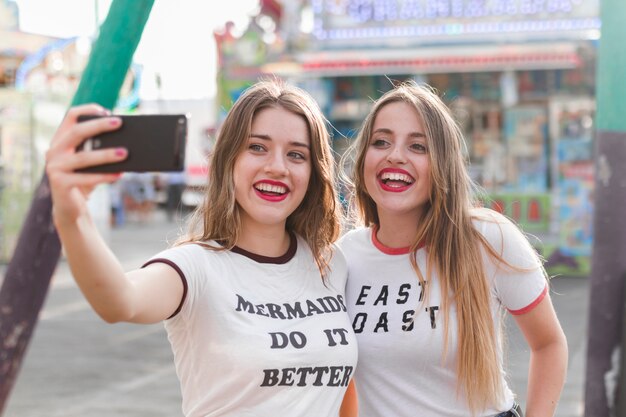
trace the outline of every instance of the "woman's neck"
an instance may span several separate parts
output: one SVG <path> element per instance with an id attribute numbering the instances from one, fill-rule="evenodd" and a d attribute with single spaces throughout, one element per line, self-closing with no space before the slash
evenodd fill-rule
<path id="1" fill-rule="evenodd" d="M 289 234 L 284 227 L 251 227 L 244 224 L 242 227 L 242 231 L 236 243 L 237 246 L 249 252 L 259 255 L 269 257 L 278 257 L 283 255 L 288 251 L 290 243 L 290 238 Z"/>
<path id="2" fill-rule="evenodd" d="M 383 213 L 379 213 L 379 220 L 380 224 L 376 234 L 378 241 L 388 248 L 403 248 L 411 246 L 415 241 L 419 221 L 418 217 L 413 214 L 407 216 L 403 216 L 395 214 L 391 215 L 386 215 Z"/>

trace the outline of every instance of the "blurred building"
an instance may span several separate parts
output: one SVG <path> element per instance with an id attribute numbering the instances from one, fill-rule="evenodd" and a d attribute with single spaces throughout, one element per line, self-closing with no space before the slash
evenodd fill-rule
<path id="1" fill-rule="evenodd" d="M 592 238 L 592 203 L 593 183 L 592 138 L 595 103 L 595 69 L 597 42 L 600 35 L 599 0 L 510 0 L 488 1 L 462 0 L 327 0 L 293 1 L 261 0 L 258 15 L 253 17 L 245 34 L 234 34 L 232 24 L 216 33 L 220 64 L 218 79 L 220 117 L 224 115 L 240 92 L 260 77 L 276 75 L 294 82 L 313 94 L 335 128 L 334 147 L 341 154 L 353 138 L 372 102 L 399 81 L 414 79 L 434 86 L 453 110 L 465 133 L 473 178 L 486 192 L 485 204 L 506 213 L 527 231 L 541 237 L 541 249 L 553 273 L 588 273 Z"/>
<path id="2" fill-rule="evenodd" d="M 68 108 L 79 84 L 91 51 L 92 39 L 87 37 L 56 38 L 21 31 L 18 24 L 19 9 L 15 3 L 9 0 L 0 0 L 0 263 L 6 262 L 11 258 L 23 221 L 32 199 L 32 195 L 42 176 L 45 156 L 50 140 Z M 160 97 L 153 101 L 140 100 L 139 93 L 144 74 L 142 66 L 132 62 L 114 110 L 118 114 L 184 113 L 190 116 L 185 175 L 189 190 L 184 197 L 185 205 L 193 206 L 200 201 L 206 180 L 206 156 L 210 147 L 208 126 L 214 125 L 213 102 L 208 99 L 167 101 Z M 92 217 L 106 239 L 109 234 L 109 193 L 105 185 L 95 190 L 89 201 Z M 160 79 L 157 74 L 156 84 L 160 86 Z"/>
<path id="3" fill-rule="evenodd" d="M 15 3 L 4 0 L 0 0 L 0 263 L 10 259 L 34 190 L 41 178 L 44 162 L 44 153 L 55 130 L 63 116 L 77 86 L 89 52 L 89 42 L 78 39 L 61 39 L 20 31 L 17 25 L 19 12 Z"/>

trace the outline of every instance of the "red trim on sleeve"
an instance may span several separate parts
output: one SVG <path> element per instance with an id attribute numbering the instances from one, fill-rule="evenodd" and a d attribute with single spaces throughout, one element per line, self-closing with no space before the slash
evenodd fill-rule
<path id="1" fill-rule="evenodd" d="M 527 306 L 521 309 L 516 310 L 512 310 L 508 309 L 509 312 L 513 315 L 521 315 L 529 312 L 535 308 L 545 297 L 548 293 L 548 285 L 546 284 L 543 291 L 542 292 L 536 299 Z"/>
<path id="2" fill-rule="evenodd" d="M 168 265 L 176 271 L 180 277 L 183 285 L 183 292 L 180 303 L 177 308 L 166 320 L 168 320 L 176 316 L 181 310 L 187 294 L 188 290 L 188 284 L 185 276 L 180 267 L 171 261 L 171 260 L 163 258 L 156 258 L 150 260 L 143 265 L 142 264 L 142 268 L 154 263 L 163 263 Z"/>

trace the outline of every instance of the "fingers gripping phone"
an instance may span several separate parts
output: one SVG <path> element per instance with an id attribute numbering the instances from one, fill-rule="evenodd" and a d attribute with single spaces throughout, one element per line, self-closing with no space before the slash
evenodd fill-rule
<path id="1" fill-rule="evenodd" d="M 183 171 L 184 167 L 185 149 L 187 133 L 187 115 L 123 115 L 119 117 L 123 120 L 120 129 L 103 133 L 88 139 L 77 147 L 77 151 L 84 151 L 121 147 L 128 149 L 128 157 L 123 161 L 79 169 L 77 172 L 105 173 L 132 172 Z M 87 116 L 79 116 L 78 121 L 80 122 L 104 116 L 85 115 Z"/>

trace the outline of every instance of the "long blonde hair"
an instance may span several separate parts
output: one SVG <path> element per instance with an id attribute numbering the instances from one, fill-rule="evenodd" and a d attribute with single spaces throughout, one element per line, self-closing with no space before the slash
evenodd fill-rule
<path id="1" fill-rule="evenodd" d="M 245 148 L 251 132 L 252 121 L 257 113 L 263 109 L 271 107 L 282 108 L 303 118 L 307 125 L 311 146 L 311 175 L 306 193 L 302 202 L 287 219 L 286 228 L 302 236 L 310 247 L 320 272 L 324 277 L 330 254 L 330 245 L 340 234 L 339 205 L 334 186 L 335 182 L 334 163 L 326 121 L 315 101 L 303 90 L 276 79 L 261 81 L 246 90 L 234 104 L 221 126 L 209 163 L 208 184 L 203 203 L 197 207 L 190 220 L 188 233 L 178 243 L 218 241 L 222 247 L 210 247 L 217 250 L 234 248 L 241 233 L 240 208 L 235 199 L 233 172 L 236 159 Z"/>
<path id="2" fill-rule="evenodd" d="M 473 184 L 467 172 L 463 136 L 448 108 L 432 89 L 410 81 L 399 85 L 377 100 L 365 120 L 354 145 L 356 157 L 352 178 L 357 219 L 366 226 L 376 228 L 380 227 L 376 204 L 366 191 L 364 175 L 364 162 L 376 117 L 382 107 L 395 102 L 404 102 L 413 107 L 421 120 L 428 143 L 430 162 L 431 188 L 428 202 L 423 212 L 412 248 L 411 263 L 425 291 L 429 289 L 424 276 L 430 276 L 434 268 L 440 279 L 445 338 L 444 358 L 447 351 L 450 307 L 456 305 L 458 328 L 457 392 L 460 388 L 465 392 L 470 410 L 474 413 L 500 401 L 503 394 L 495 327 L 490 308 L 490 292 L 482 260 L 481 245 L 492 256 L 503 262 L 502 258 L 473 226 L 472 208 L 476 206 L 472 196 Z M 421 241 L 427 246 L 427 263 L 425 274 L 419 268 L 415 256 Z"/>

